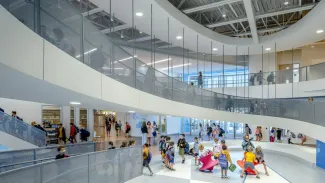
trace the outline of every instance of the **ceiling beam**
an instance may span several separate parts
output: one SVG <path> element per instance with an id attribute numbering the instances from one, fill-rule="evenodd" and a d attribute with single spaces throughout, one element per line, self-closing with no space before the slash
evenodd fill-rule
<path id="1" fill-rule="evenodd" d="M 231 4 L 229 4 L 230 9 L 231 9 L 234 14 L 237 19 L 238 17 L 238 16 L 237 12 L 236 12 Z M 244 31 L 246 32 L 246 29 L 242 23 L 241 21 L 240 24 Z M 238 31 L 237 30 L 237 32 L 238 32 Z"/>
<path id="2" fill-rule="evenodd" d="M 212 9 L 222 6 L 232 3 L 239 2 L 243 0 L 224 0 L 222 1 L 221 1 L 205 5 L 192 8 L 184 10 L 183 13 L 188 14 L 196 12 L 206 11 Z"/>
<path id="3" fill-rule="evenodd" d="M 105 34 L 107 33 L 114 32 L 130 28 L 132 27 L 126 24 L 122 24 L 124 25 L 120 25 L 112 28 L 108 28 L 100 31 Z"/>
<path id="4" fill-rule="evenodd" d="M 250 28 L 252 37 L 253 38 L 253 42 L 256 44 L 260 43 L 259 42 L 259 38 L 258 37 L 256 24 L 254 12 L 252 5 L 251 0 L 243 0 L 244 5 L 246 12 Z"/>
<path id="5" fill-rule="evenodd" d="M 177 7 L 177 9 L 180 9 L 183 4 L 186 0 L 182 0 Z"/>
<path id="6" fill-rule="evenodd" d="M 258 34 L 262 34 L 268 32 L 270 32 L 279 31 L 288 27 L 289 26 L 282 26 L 280 27 L 270 28 L 257 30 Z M 250 30 L 249 32 L 240 33 L 231 35 L 232 36 L 244 36 L 251 35 L 251 34 Z"/>
<path id="7" fill-rule="evenodd" d="M 260 19 L 274 16 L 291 13 L 298 12 L 300 11 L 312 9 L 317 3 L 316 4 L 306 5 L 304 6 L 291 8 L 278 11 L 276 11 L 268 13 L 257 15 L 256 14 L 255 19 Z M 242 18 L 240 18 L 227 21 L 225 21 L 217 23 L 210 24 L 206 25 L 207 27 L 212 28 L 221 26 L 230 24 L 237 23 L 241 22 L 248 21 L 248 18 L 246 17 Z"/>
<path id="8" fill-rule="evenodd" d="M 100 8 L 96 8 L 89 11 L 87 11 L 81 14 L 84 16 L 88 16 L 99 12 L 104 11 Z"/>

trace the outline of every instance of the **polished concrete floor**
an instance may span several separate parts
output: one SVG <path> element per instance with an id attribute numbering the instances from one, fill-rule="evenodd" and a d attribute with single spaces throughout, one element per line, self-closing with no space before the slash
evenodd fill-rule
<path id="1" fill-rule="evenodd" d="M 151 167 L 154 172 L 154 176 L 149 176 L 149 171 L 144 168 L 144 175 L 128 182 L 129 183 L 170 183 L 210 183 L 214 182 L 229 183 L 238 183 L 242 182 L 249 183 L 261 182 L 266 183 L 286 183 L 290 182 L 295 183 L 301 183 L 305 182 L 312 183 L 320 183 L 325 182 L 325 171 L 319 169 L 314 167 L 309 163 L 295 159 L 277 153 L 265 152 L 265 159 L 268 166 L 269 176 L 265 176 L 263 166 L 261 165 L 256 166 L 260 173 L 261 179 L 257 179 L 253 176 L 249 175 L 244 178 L 240 178 L 240 169 L 238 168 L 233 172 L 228 171 L 229 179 L 221 179 L 220 168 L 217 166 L 212 173 L 200 172 L 194 164 L 193 158 L 187 155 L 187 160 L 185 164 L 180 164 L 180 157 L 176 157 L 175 171 L 171 171 L 162 166 L 160 156 L 157 155 L 153 157 Z M 231 155 L 233 162 L 242 159 L 243 153 L 242 151 L 232 151 Z M 229 144 L 233 142 L 228 139 Z M 154 150 L 154 147 L 150 148 Z"/>

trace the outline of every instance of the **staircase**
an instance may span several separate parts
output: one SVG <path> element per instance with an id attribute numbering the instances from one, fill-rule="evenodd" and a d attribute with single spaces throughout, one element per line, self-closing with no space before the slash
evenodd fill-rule
<path id="1" fill-rule="evenodd" d="M 4 132 L 18 138 L 37 146 L 41 147 L 46 145 L 46 134 L 45 132 L 26 123 L 18 119 L 0 111 L 0 131 Z"/>

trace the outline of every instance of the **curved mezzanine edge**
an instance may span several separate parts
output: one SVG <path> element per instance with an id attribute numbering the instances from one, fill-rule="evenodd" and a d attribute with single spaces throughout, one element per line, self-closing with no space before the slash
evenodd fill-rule
<path id="1" fill-rule="evenodd" d="M 139 112 L 207 119 L 241 122 L 256 125 L 274 126 L 292 130 L 293 131 L 304 131 L 305 134 L 319 140 L 325 141 L 325 136 L 321 132 L 325 127 L 320 126 L 296 120 L 275 117 L 259 116 L 237 113 L 232 113 L 199 107 L 169 100 L 146 93 L 126 85 L 108 77 L 96 71 L 84 64 L 71 57 L 43 39 L 22 24 L 9 13 L 1 7 L 1 11 L 0 22 L 7 22 L 7 29 L 2 29 L 0 34 L 3 41 L 0 44 L 0 50 L 6 50 L 0 57 L 0 61 L 3 65 L 1 69 L 2 86 L 8 86 L 5 90 L 1 91 L 1 95 L 5 97 L 48 103 L 64 105 L 69 105 L 69 101 L 76 100 L 88 106 L 96 108 L 113 108 L 118 111 L 125 112 L 132 110 Z M 20 78 L 14 84 L 6 78 L 11 78 L 20 75 Z M 72 74 L 71 71 L 77 71 Z M 35 87 L 28 85 L 29 84 L 34 85 Z M 16 53 L 20 50 L 20 54 Z"/>

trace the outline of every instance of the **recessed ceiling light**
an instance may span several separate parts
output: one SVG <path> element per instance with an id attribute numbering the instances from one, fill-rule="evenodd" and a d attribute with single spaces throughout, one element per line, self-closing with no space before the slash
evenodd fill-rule
<path id="1" fill-rule="evenodd" d="M 225 18 L 226 16 L 226 14 L 223 14 L 222 17 Z"/>
<path id="2" fill-rule="evenodd" d="M 316 46 L 312 45 L 311 48 L 314 48 Z"/>
<path id="3" fill-rule="evenodd" d="M 80 105 L 82 103 L 73 101 L 69 103 L 72 105 Z"/>
<path id="4" fill-rule="evenodd" d="M 128 111 L 128 113 L 135 113 L 135 111 Z"/>
<path id="5" fill-rule="evenodd" d="M 217 48 L 213 48 L 213 51 L 217 51 L 218 49 Z"/>
<path id="6" fill-rule="evenodd" d="M 142 34 L 141 30 L 139 33 Z"/>
<path id="7" fill-rule="evenodd" d="M 325 31 L 321 29 L 320 29 L 315 32 L 318 34 L 323 33 Z"/>
<path id="8" fill-rule="evenodd" d="M 182 39 L 182 36 L 177 36 L 176 39 L 178 39 L 178 40 Z"/>
<path id="9" fill-rule="evenodd" d="M 136 15 L 137 16 L 141 17 L 142 15 L 143 17 L 143 13 L 141 12 L 137 12 Z"/>
<path id="10" fill-rule="evenodd" d="M 270 51 L 272 49 L 270 48 L 265 48 L 266 51 Z"/>
<path id="11" fill-rule="evenodd" d="M 287 0 L 285 3 L 284 1 L 284 5 L 288 5 L 289 3 Z"/>

